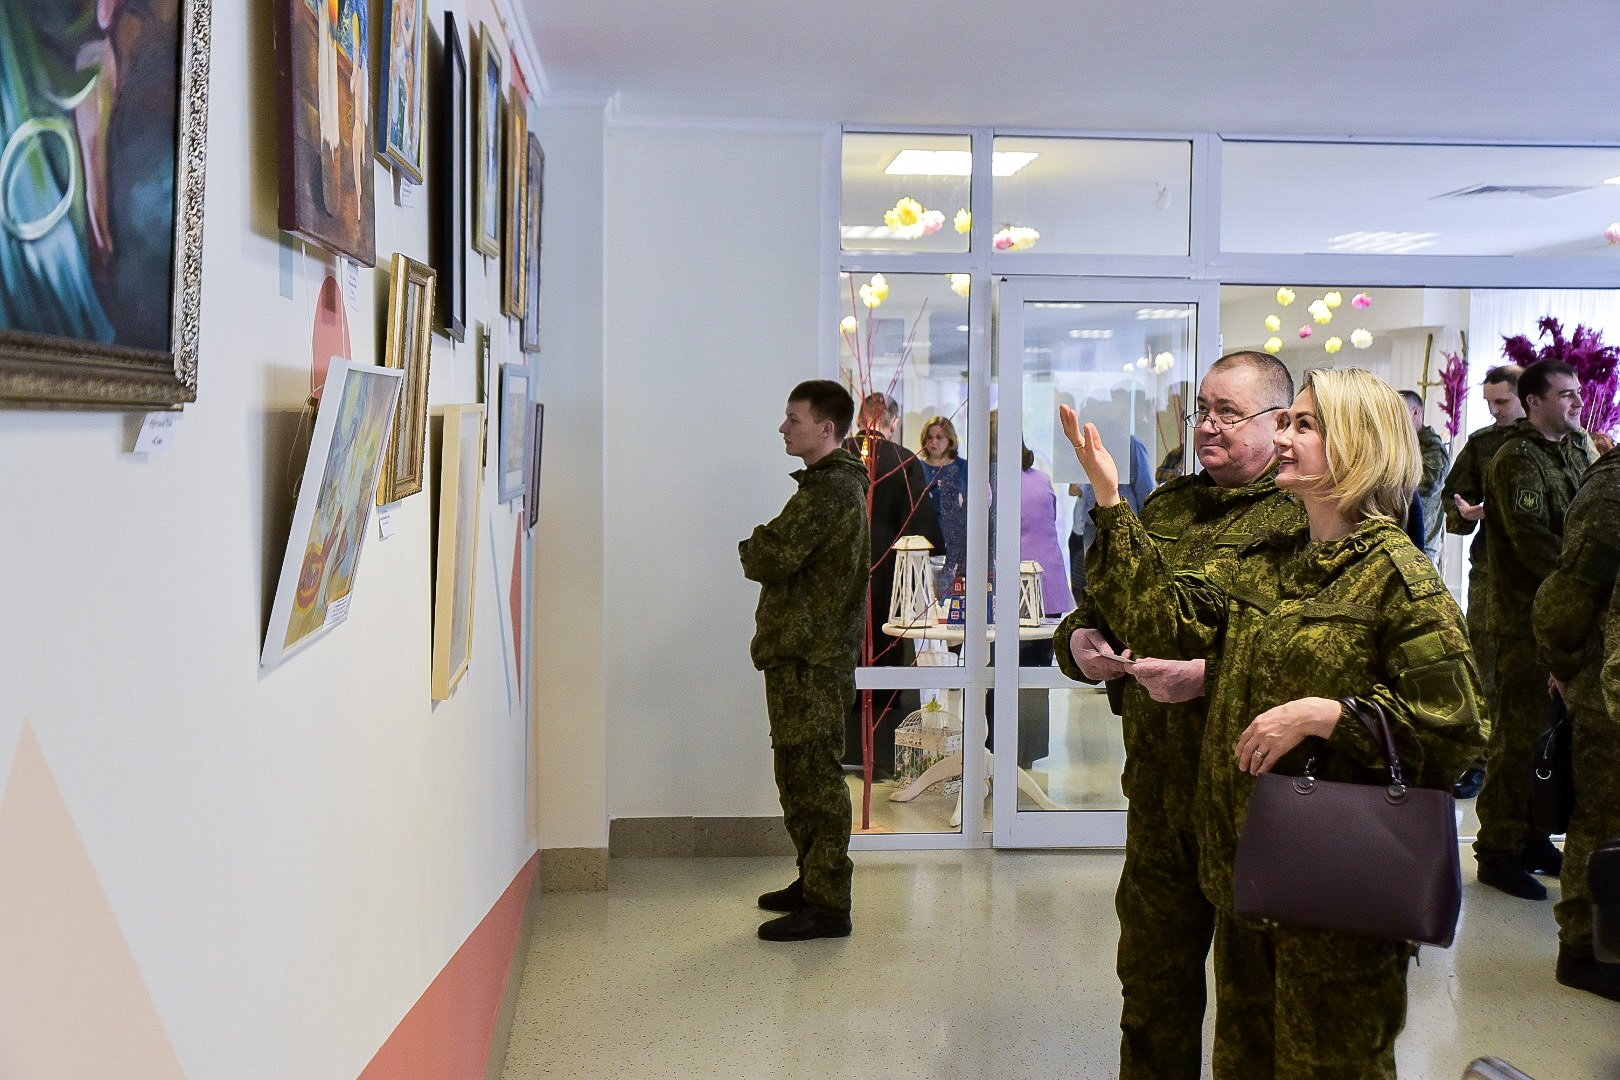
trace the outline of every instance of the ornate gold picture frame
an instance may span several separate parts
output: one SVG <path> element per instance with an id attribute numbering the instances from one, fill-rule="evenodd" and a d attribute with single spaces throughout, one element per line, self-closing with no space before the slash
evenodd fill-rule
<path id="1" fill-rule="evenodd" d="M 510 93 L 505 143 L 504 242 L 502 253 L 503 268 L 502 313 L 520 318 L 524 313 L 526 296 L 524 287 L 527 238 L 526 216 L 527 162 L 527 103 L 514 85 Z"/>
<path id="2" fill-rule="evenodd" d="M 428 398 L 427 390 L 435 306 L 436 274 L 432 267 L 395 252 L 392 260 L 384 366 L 404 370 L 404 385 L 382 478 L 376 500 L 380 506 L 416 493 L 422 489 Z"/>
<path id="3" fill-rule="evenodd" d="M 433 700 L 447 700 L 468 668 L 472 643 L 482 471 L 480 459 L 484 433 L 485 408 L 480 405 L 457 404 L 444 407 L 436 553 L 431 690 Z"/>

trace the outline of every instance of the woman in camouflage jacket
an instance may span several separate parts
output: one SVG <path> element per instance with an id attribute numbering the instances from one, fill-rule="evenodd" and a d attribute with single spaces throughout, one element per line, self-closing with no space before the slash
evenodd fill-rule
<path id="1" fill-rule="evenodd" d="M 1202 887 L 1217 909 L 1215 1078 L 1394 1078 L 1394 1042 L 1405 1021 L 1409 944 L 1239 920 L 1234 913 L 1232 865 L 1255 775 L 1270 771 L 1298 775 L 1311 757 L 1321 779 L 1381 784 L 1388 781 L 1381 751 L 1339 699 L 1354 697 L 1385 707 L 1409 784 L 1447 789 L 1483 746 L 1477 681 L 1462 614 L 1428 561 L 1399 528 L 1422 466 L 1407 411 L 1395 391 L 1365 370 L 1314 371 L 1289 411 L 1278 418 L 1279 485 L 1297 495 L 1306 508 L 1309 528 L 1257 538 L 1241 556 L 1196 573 L 1169 573 L 1154 542 L 1117 494 L 1117 470 L 1094 430 L 1065 409 L 1064 427 L 1098 494 L 1099 539 L 1088 559 L 1092 598 L 1132 650 L 1150 655 L 1208 659 L 1210 706 L 1201 752 L 1195 813 L 1203 851 Z"/>

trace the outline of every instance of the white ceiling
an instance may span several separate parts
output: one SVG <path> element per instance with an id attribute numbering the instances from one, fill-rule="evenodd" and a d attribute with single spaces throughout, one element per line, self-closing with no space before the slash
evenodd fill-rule
<path id="1" fill-rule="evenodd" d="M 1354 3 L 1229 1 L 1213 4 L 1151 0 L 917 0 L 792 2 L 788 0 L 519 0 L 527 11 L 551 98 L 612 97 L 622 114 L 899 124 L 987 124 L 1006 128 L 1613 141 L 1620 137 L 1614 109 L 1620 100 L 1620 5 L 1611 0 L 1474 0 L 1360 0 Z"/>

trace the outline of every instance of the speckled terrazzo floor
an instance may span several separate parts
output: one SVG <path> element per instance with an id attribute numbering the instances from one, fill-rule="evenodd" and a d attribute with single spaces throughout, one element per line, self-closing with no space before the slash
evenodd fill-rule
<path id="1" fill-rule="evenodd" d="M 1122 856 L 1111 852 L 1005 852 L 999 851 L 857 852 L 853 937 L 840 940 L 771 945 L 756 939 L 754 896 L 789 880 L 791 861 L 780 858 L 614 860 L 609 892 L 543 895 L 508 1051 L 505 1080 L 613 1078 L 1107 1078 L 1115 1075 L 1118 992 L 1111 965 L 1117 933 L 1111 898 Z M 1501 1056 L 1540 1080 L 1620 1080 L 1620 1005 L 1557 986 L 1551 977 L 1555 944 L 1551 904 L 1515 900 L 1469 881 L 1458 945 L 1448 951 L 1425 949 L 1412 971 L 1409 1022 L 1399 1047 L 1402 1076 L 1411 1080 L 1458 1078 L 1472 1057 Z"/>

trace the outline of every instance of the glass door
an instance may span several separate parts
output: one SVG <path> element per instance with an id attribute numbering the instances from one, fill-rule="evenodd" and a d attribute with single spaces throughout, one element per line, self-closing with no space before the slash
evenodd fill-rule
<path id="1" fill-rule="evenodd" d="M 1217 289 L 1198 282 L 1009 277 L 998 279 L 991 438 L 993 686 L 1018 690 L 988 695 L 993 755 L 991 810 L 993 841 L 997 847 L 1110 847 L 1124 844 L 1125 801 L 1119 784 L 1124 754 L 1120 725 L 1104 688 L 1071 681 L 1056 666 L 1053 635 L 1057 622 L 1085 598 L 1084 552 L 1095 535 L 1088 512 L 1095 500 L 1059 424 L 1059 405 L 1068 404 L 1096 426 L 1121 467 L 1122 493 L 1134 504 L 1191 462 L 1183 417 L 1189 410 L 1200 356 L 1208 362 L 1218 351 Z"/>

